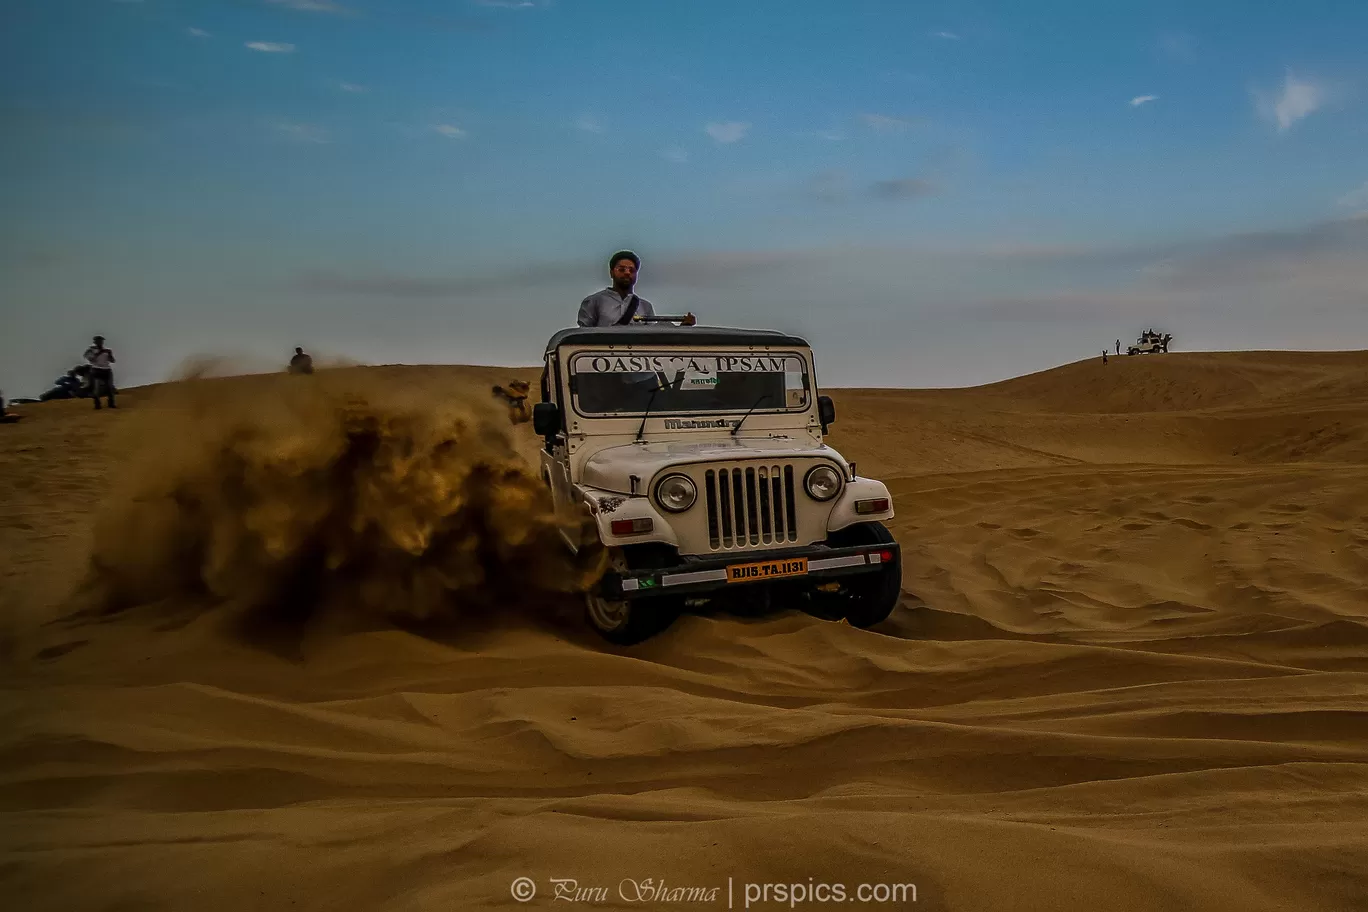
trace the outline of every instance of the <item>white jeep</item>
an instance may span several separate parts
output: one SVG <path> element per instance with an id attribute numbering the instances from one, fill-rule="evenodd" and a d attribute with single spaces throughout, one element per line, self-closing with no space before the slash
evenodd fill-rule
<path id="1" fill-rule="evenodd" d="M 831 399 L 818 393 L 812 350 L 803 339 L 777 332 L 697 326 L 635 325 L 565 329 L 547 343 L 541 402 L 534 407 L 533 428 L 544 440 L 539 466 L 559 515 L 585 532 L 563 538 L 577 555 L 585 547 L 607 549 L 608 571 L 586 596 L 587 619 L 607 640 L 623 644 L 638 642 L 664 629 L 686 604 L 727 594 L 768 604 L 776 594 L 786 603 L 806 603 L 819 616 L 865 628 L 885 620 L 901 593 L 900 549 L 883 522 L 895 515 L 884 483 L 856 475 L 855 466 L 822 441 L 835 416 Z"/>
<path id="2" fill-rule="evenodd" d="M 1137 343 L 1128 347 L 1127 354 L 1130 355 L 1156 353 L 1167 353 L 1173 335 L 1169 333 L 1162 333 L 1152 330 L 1145 330 L 1139 337 Z"/>

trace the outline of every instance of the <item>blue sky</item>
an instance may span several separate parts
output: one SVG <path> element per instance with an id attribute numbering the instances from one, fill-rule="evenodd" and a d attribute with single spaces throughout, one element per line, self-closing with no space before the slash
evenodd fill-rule
<path id="1" fill-rule="evenodd" d="M 572 321 L 580 298 L 606 282 L 605 255 L 624 245 L 643 254 L 639 291 L 665 312 L 693 309 L 708 323 L 775 327 L 809 335 L 827 384 L 942 386 L 987 382 L 1077 359 L 1159 323 L 1177 334 L 1176 349 L 1368 347 L 1368 53 L 1368 3 L 1177 3 L 623 2 L 579 0 L 199 0 L 12 0 L 0 9 L 0 318 L 0 390 L 31 396 L 74 361 L 95 331 L 110 338 L 124 386 L 165 379 L 189 356 L 224 355 L 247 367 L 277 368 L 295 346 L 365 362 L 531 363 L 554 330 Z"/>

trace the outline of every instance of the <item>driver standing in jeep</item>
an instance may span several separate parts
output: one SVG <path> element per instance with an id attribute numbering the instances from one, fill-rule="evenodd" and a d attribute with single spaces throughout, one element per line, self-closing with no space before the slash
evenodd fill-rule
<path id="1" fill-rule="evenodd" d="M 633 291 L 640 265 L 640 256 L 629 250 L 620 250 L 608 260 L 612 284 L 586 297 L 581 303 L 576 324 L 581 327 L 597 327 L 632 324 L 635 317 L 655 317 L 654 308 L 649 301 L 637 295 Z M 666 319 L 677 320 L 684 326 L 695 326 L 698 320 L 690 311 L 682 318 L 674 317 Z M 541 380 L 542 401 L 548 401 L 549 391 L 544 368 Z"/>
<path id="2" fill-rule="evenodd" d="M 609 261 L 611 285 L 586 297 L 580 305 L 577 322 L 580 327 L 620 325 L 629 325 L 635 316 L 649 317 L 655 315 L 651 302 L 635 294 L 633 290 L 640 265 L 640 259 L 633 251 L 623 250 L 614 254 Z"/>

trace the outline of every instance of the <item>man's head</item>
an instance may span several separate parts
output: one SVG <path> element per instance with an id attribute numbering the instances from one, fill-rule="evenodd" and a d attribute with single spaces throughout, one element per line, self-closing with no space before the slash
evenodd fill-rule
<path id="1" fill-rule="evenodd" d="M 296 347 L 295 350 L 295 354 L 297 355 L 301 355 L 303 354 L 302 349 L 302 347 Z"/>
<path id="2" fill-rule="evenodd" d="M 103 336 L 97 335 L 93 337 L 93 342 L 98 346 L 103 346 L 105 339 Z"/>
<path id="3" fill-rule="evenodd" d="M 640 259 L 634 252 L 627 250 L 616 252 L 609 260 L 610 274 L 615 288 L 622 291 L 630 291 L 634 286 L 640 264 Z"/>

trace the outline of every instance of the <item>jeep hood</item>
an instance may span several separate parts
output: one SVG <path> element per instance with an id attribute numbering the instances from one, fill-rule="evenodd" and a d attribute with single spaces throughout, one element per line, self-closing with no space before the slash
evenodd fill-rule
<path id="1" fill-rule="evenodd" d="M 636 475 L 640 480 L 639 493 L 644 493 L 651 479 L 663 470 L 675 466 L 712 462 L 732 462 L 744 460 L 788 460 L 804 458 L 821 458 L 829 460 L 846 470 L 847 464 L 837 451 L 827 445 L 791 438 L 738 438 L 723 440 L 659 442 L 620 445 L 607 448 L 592 455 L 585 462 L 582 476 L 584 484 L 603 490 L 626 494 L 631 493 L 630 475 Z"/>

